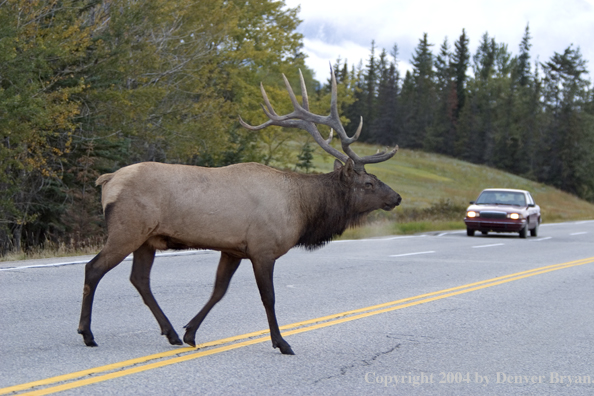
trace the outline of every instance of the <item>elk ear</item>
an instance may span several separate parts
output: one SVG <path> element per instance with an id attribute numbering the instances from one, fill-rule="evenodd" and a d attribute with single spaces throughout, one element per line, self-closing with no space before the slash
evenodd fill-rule
<path id="1" fill-rule="evenodd" d="M 342 168 L 341 176 L 343 180 L 347 180 L 349 181 L 353 178 L 354 174 L 354 162 L 349 158 L 346 162 L 344 166 Z"/>
<path id="2" fill-rule="evenodd" d="M 341 169 L 343 166 L 342 162 L 341 162 L 337 159 L 335 159 L 334 164 L 334 171 Z"/>

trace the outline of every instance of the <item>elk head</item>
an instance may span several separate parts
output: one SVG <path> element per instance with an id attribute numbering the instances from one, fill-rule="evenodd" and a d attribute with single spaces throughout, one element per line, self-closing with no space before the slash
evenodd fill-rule
<path id="1" fill-rule="evenodd" d="M 379 152 L 371 156 L 359 157 L 349 146 L 358 139 L 362 130 L 363 118 L 361 117 L 359 125 L 353 137 L 348 136 L 340 120 L 337 104 L 337 85 L 335 75 L 331 66 L 331 108 L 329 116 L 321 116 L 310 112 L 306 87 L 302 73 L 299 70 L 302 96 L 302 104 L 299 103 L 288 80 L 283 73 L 283 78 L 295 111 L 285 115 L 278 115 L 273 109 L 262 83 L 260 86 L 264 102 L 262 109 L 270 120 L 258 126 L 251 126 L 239 117 L 241 125 L 248 129 L 256 131 L 271 125 L 305 129 L 325 151 L 335 157 L 334 171 L 340 173 L 340 178 L 352 193 L 350 198 L 354 210 L 361 214 L 365 214 L 377 209 L 391 210 L 401 202 L 401 196 L 375 176 L 367 173 L 365 169 L 366 164 L 383 162 L 393 157 L 398 149 L 398 145 L 389 151 Z M 335 130 L 340 139 L 343 152 L 341 152 L 330 145 Z M 328 139 L 324 139 L 315 124 L 327 125 L 331 128 Z"/>

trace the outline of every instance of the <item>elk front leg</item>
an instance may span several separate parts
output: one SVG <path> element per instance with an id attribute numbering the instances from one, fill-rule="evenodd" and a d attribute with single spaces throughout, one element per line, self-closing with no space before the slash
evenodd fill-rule
<path id="1" fill-rule="evenodd" d="M 256 280 L 264 307 L 267 315 L 273 348 L 279 348 L 282 354 L 295 355 L 289 344 L 282 338 L 278 325 L 275 312 L 275 296 L 273 282 L 273 273 L 275 261 L 270 259 L 266 260 L 256 259 L 252 258 L 252 262 Z"/>
<path id="2" fill-rule="evenodd" d="M 99 282 L 105 274 L 120 263 L 130 252 L 126 251 L 111 249 L 108 241 L 104 249 L 89 262 L 85 265 L 85 276 L 83 292 L 83 297 L 80 320 L 78 329 L 78 333 L 82 335 L 86 345 L 92 347 L 96 347 L 97 343 L 95 341 L 91 329 L 92 306 L 96 289 Z"/>
<path id="3" fill-rule="evenodd" d="M 196 332 L 204 319 L 217 302 L 218 303 L 226 293 L 232 277 L 236 271 L 241 261 L 241 258 L 235 257 L 223 252 L 222 252 L 219 264 L 217 270 L 214 288 L 210 299 L 194 318 L 185 326 L 186 330 L 184 337 L 184 342 L 194 347 L 196 346 L 195 339 Z"/>
<path id="4" fill-rule="evenodd" d="M 154 248 L 145 243 L 134 252 L 132 269 L 130 279 L 131 282 L 136 288 L 143 299 L 144 303 L 148 306 L 161 328 L 161 334 L 166 336 L 172 345 L 183 345 L 183 344 L 170 322 L 158 304 L 152 293 L 150 286 L 150 274 L 154 260 L 155 252 Z"/>

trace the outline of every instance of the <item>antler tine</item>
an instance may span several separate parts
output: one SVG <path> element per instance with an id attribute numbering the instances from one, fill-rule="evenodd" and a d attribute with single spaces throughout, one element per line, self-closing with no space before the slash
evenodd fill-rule
<path id="1" fill-rule="evenodd" d="M 364 157 L 359 160 L 359 164 L 364 165 L 366 164 L 377 163 L 385 161 L 391 158 L 395 155 L 399 148 L 397 144 L 392 150 L 388 151 L 379 152 L 370 156 L 368 156 Z"/>
<path id="2" fill-rule="evenodd" d="M 335 74 L 332 66 L 330 63 L 331 81 L 331 116 L 335 118 L 339 118 L 337 101 L 338 93 L 337 84 Z"/>
<path id="3" fill-rule="evenodd" d="M 239 121 L 241 125 L 247 129 L 254 131 L 260 130 L 272 125 L 277 126 L 293 128 L 297 128 L 306 129 L 305 122 L 301 120 L 292 119 L 270 120 L 262 124 L 255 126 L 250 125 L 246 122 L 239 115 Z M 317 142 L 319 140 L 323 142 L 325 141 L 320 135 L 318 140 L 314 137 Z"/>
<path id="4" fill-rule="evenodd" d="M 296 111 L 284 116 L 280 116 L 276 113 L 271 104 L 265 89 L 262 83 L 260 83 L 260 89 L 264 101 L 264 105 L 261 104 L 262 110 L 269 119 L 270 120 L 258 126 L 252 126 L 248 124 L 240 117 L 240 124 L 250 130 L 260 130 L 271 125 L 291 127 L 298 127 L 294 118 L 299 108 L 295 108 Z M 283 73 L 284 78 L 294 105 L 300 107 L 286 78 Z"/>
<path id="5" fill-rule="evenodd" d="M 361 115 L 360 119 L 360 123 L 356 132 L 353 136 L 352 139 L 354 140 L 358 140 L 359 136 L 361 133 L 363 125 L 363 118 Z"/>
<path id="6" fill-rule="evenodd" d="M 253 126 L 247 123 L 243 120 L 241 116 L 239 116 L 239 121 L 241 125 L 247 129 L 254 131 L 260 130 L 263 129 L 268 126 L 273 125 L 272 120 L 270 120 L 262 124 L 257 126 Z"/>
<path id="7" fill-rule="evenodd" d="M 284 81 L 286 87 L 290 97 L 290 99 L 296 112 L 303 109 L 303 107 L 299 104 L 291 86 L 288 80 L 284 74 L 282 74 Z"/>
<path id="8" fill-rule="evenodd" d="M 299 70 L 300 76 L 300 82 L 303 102 L 303 106 L 299 105 L 299 104 L 290 83 L 283 73 L 283 78 L 292 103 L 295 111 L 283 117 L 290 118 L 296 117 L 302 121 L 299 124 L 301 128 L 306 130 L 323 149 L 344 162 L 349 158 L 348 152 L 346 155 L 335 149 L 330 144 L 333 135 L 332 132 L 327 140 L 323 139 L 315 124 L 316 123 L 328 124 L 328 117 L 323 117 L 309 112 L 309 104 L 306 86 L 301 70 Z M 339 119 L 337 119 L 340 127 L 341 127 Z"/>
<path id="9" fill-rule="evenodd" d="M 338 111 L 338 91 L 336 77 L 331 64 L 330 66 L 331 76 L 331 106 L 330 115 L 326 116 L 317 115 L 309 111 L 309 101 L 305 82 L 301 70 L 299 72 L 302 97 L 302 106 L 298 101 L 289 81 L 283 73 L 283 79 L 291 101 L 293 105 L 294 111 L 285 115 L 278 115 L 273 109 L 262 83 L 261 90 L 264 101 L 262 108 L 269 120 L 259 126 L 250 126 L 239 116 L 240 124 L 250 130 L 258 131 L 271 125 L 304 129 L 311 135 L 321 148 L 343 162 L 350 159 L 354 162 L 356 170 L 364 170 L 365 164 L 382 162 L 392 157 L 398 151 L 398 146 L 388 152 L 383 152 L 360 158 L 349 146 L 358 139 L 361 133 L 363 125 L 363 118 L 361 117 L 359 125 L 354 135 L 349 137 L 343 127 Z M 335 131 L 339 135 L 344 153 L 332 147 L 331 142 Z M 328 139 L 324 139 L 315 124 L 321 124 L 331 127 Z"/>
<path id="10" fill-rule="evenodd" d="M 340 121 L 340 117 L 338 111 L 338 91 L 336 79 L 335 74 L 333 70 L 332 65 L 330 65 L 331 79 L 331 107 L 330 114 L 329 118 L 341 140 L 344 148 L 345 143 L 347 146 L 357 140 L 359 134 L 356 134 L 352 137 L 349 138 Z"/>
<path id="11" fill-rule="evenodd" d="M 319 131 L 313 122 L 309 122 L 303 121 L 301 128 L 305 129 L 314 139 L 318 145 L 328 153 L 345 163 L 349 158 L 347 155 L 341 152 L 330 145 L 332 138 L 332 129 L 329 137 L 327 140 L 323 139 Z"/>
<path id="12" fill-rule="evenodd" d="M 302 98 L 303 108 L 308 111 L 309 111 L 309 103 L 306 85 L 304 79 L 304 78 L 300 68 L 299 70 L 300 82 L 301 86 Z"/>
<path id="13" fill-rule="evenodd" d="M 350 144 L 357 140 L 362 128 L 362 117 L 361 122 L 357 131 L 353 137 L 349 138 L 340 120 L 340 117 L 338 113 L 338 92 L 336 78 L 331 64 L 330 63 L 331 81 L 331 107 L 330 114 L 327 125 L 334 126 L 337 133 L 341 141 L 341 145 L 343 150 L 356 164 L 360 162 L 360 157 L 350 148 Z"/>
<path id="14" fill-rule="evenodd" d="M 262 81 L 260 84 L 261 95 L 262 94 L 265 104 L 268 109 L 269 113 L 275 115 L 273 116 L 277 116 L 277 115 L 272 106 L 270 103 L 269 99 L 265 90 Z M 266 112 L 265 108 L 264 111 Z"/>
<path id="15" fill-rule="evenodd" d="M 363 117 L 361 116 L 359 125 L 354 135 L 349 138 L 343 128 L 336 129 L 341 139 L 343 151 L 352 159 L 356 166 L 356 168 L 363 169 L 365 164 L 384 162 L 394 156 L 398 149 L 398 145 L 388 152 L 383 152 L 361 158 L 349 147 L 351 143 L 355 142 L 359 137 L 362 131 L 363 121 Z M 336 119 L 340 125 L 341 128 L 342 125 L 339 118 L 337 106 L 337 84 L 335 75 L 332 66 L 330 65 L 332 85 L 331 110 L 331 117 Z"/>
<path id="16" fill-rule="evenodd" d="M 278 116 L 273 110 L 269 103 L 267 103 L 267 106 L 261 105 L 262 108 L 265 114 L 268 116 L 269 120 L 264 123 L 257 126 L 253 126 L 247 123 L 239 115 L 239 121 L 242 126 L 248 129 L 255 131 L 263 129 L 271 125 L 291 127 L 298 127 L 297 123 L 296 125 L 297 120 L 283 119 L 286 117 Z"/>
<path id="17" fill-rule="evenodd" d="M 239 121 L 242 126 L 253 131 L 257 131 L 265 128 L 271 125 L 298 128 L 306 130 L 325 151 L 342 161 L 345 162 L 350 158 L 345 154 L 334 148 L 330 144 L 332 137 L 332 132 L 328 140 L 322 137 L 312 118 L 317 121 L 321 117 L 306 111 L 309 106 L 303 77 L 301 77 L 302 92 L 304 99 L 304 107 L 300 106 L 295 96 L 291 86 L 286 77 L 283 75 L 284 80 L 295 110 L 291 113 L 280 117 L 273 109 L 265 90 L 261 83 L 261 89 L 265 104 L 261 106 L 264 112 L 269 119 L 268 121 L 257 126 L 253 126 L 247 123 L 239 115 Z"/>

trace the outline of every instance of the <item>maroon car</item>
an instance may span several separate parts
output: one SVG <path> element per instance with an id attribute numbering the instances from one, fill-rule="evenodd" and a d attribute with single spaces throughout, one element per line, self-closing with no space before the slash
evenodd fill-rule
<path id="1" fill-rule="evenodd" d="M 468 236 L 473 236 L 475 231 L 479 231 L 486 235 L 489 232 L 518 232 L 521 238 L 526 238 L 529 230 L 531 236 L 537 236 L 541 218 L 540 207 L 536 205 L 529 191 L 510 189 L 485 189 L 481 193 L 476 201 L 472 201 L 466 212 L 465 222 Z"/>

